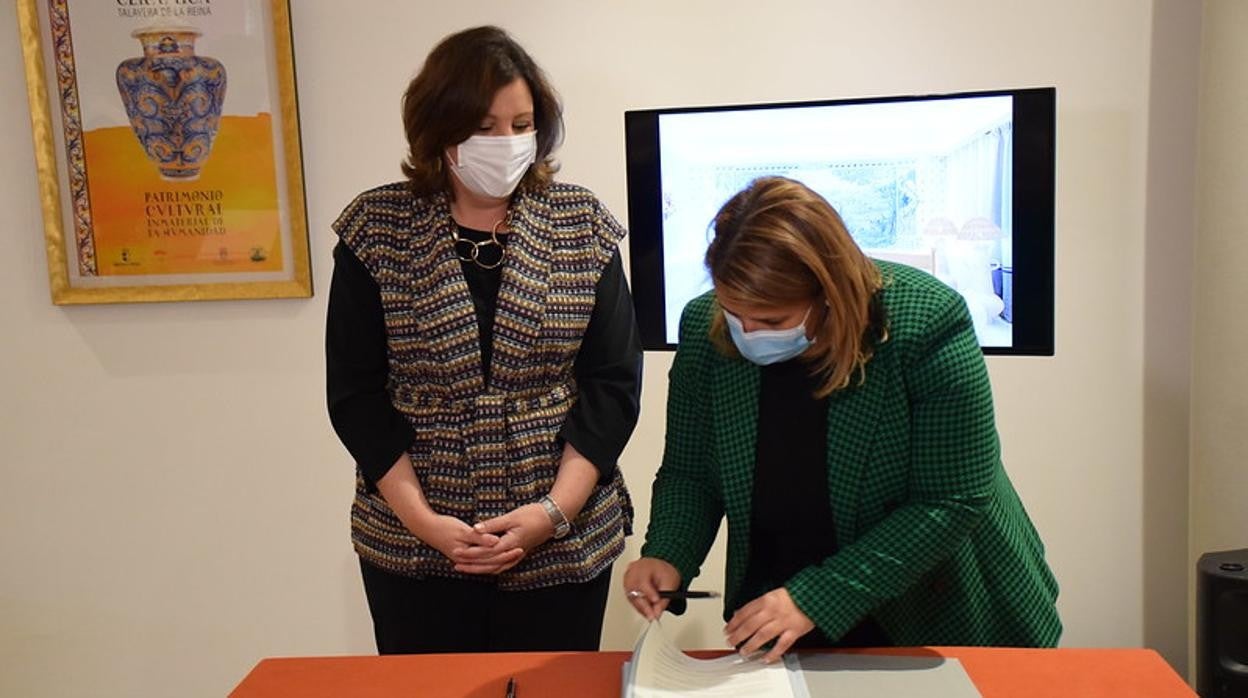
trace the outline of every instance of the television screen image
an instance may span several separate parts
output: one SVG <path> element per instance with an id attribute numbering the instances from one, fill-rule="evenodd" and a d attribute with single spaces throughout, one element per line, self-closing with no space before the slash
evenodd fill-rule
<path id="1" fill-rule="evenodd" d="M 939 278 L 963 295 L 985 354 L 1053 354 L 1053 290 L 1055 91 L 1051 87 L 974 93 L 736 106 L 686 107 L 625 112 L 632 287 L 646 349 L 673 349 L 683 305 L 712 286 L 703 261 L 713 217 L 723 203 L 757 177 L 779 174 L 802 182 L 828 200 L 842 216 L 852 236 L 869 257 L 914 266 Z"/>

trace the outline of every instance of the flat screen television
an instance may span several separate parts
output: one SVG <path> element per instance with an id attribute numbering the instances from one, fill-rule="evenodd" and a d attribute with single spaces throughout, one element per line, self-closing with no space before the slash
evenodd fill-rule
<path id="1" fill-rule="evenodd" d="M 781 175 L 801 181 L 827 199 L 840 212 L 857 244 L 872 258 L 913 265 L 937 277 L 964 295 L 985 354 L 1053 355 L 1054 347 L 1055 89 L 1050 87 L 940 94 L 761 104 L 643 109 L 625 112 L 631 284 L 645 349 L 674 349 L 683 305 L 712 286 L 703 261 L 714 215 L 729 197 L 760 176 Z"/>

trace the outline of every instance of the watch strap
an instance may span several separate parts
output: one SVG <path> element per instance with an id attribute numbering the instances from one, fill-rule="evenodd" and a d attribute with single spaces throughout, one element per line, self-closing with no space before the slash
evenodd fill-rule
<path id="1" fill-rule="evenodd" d="M 565 537 L 571 531 L 571 525 L 561 509 L 553 499 L 548 495 L 544 495 L 539 502 L 549 517 L 554 528 L 553 538 L 558 539 Z"/>

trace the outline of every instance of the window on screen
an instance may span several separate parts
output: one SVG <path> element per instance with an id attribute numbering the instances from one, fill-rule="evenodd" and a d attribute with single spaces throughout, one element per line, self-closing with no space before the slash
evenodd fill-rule
<path id="1" fill-rule="evenodd" d="M 912 265 L 933 274 L 961 293 L 968 303 L 981 347 L 1009 347 L 1013 341 L 1012 274 L 1012 209 L 1013 97 L 1005 95 L 935 100 L 665 113 L 658 116 L 665 322 L 668 342 L 675 343 L 680 313 L 687 302 L 711 287 L 703 261 L 714 214 L 728 198 L 759 176 L 780 175 L 799 180 L 826 198 L 841 214 L 852 236 L 870 257 Z"/>

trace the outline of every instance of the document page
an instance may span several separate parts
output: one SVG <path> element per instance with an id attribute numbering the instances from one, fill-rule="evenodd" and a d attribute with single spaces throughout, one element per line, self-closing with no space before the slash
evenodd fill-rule
<path id="1" fill-rule="evenodd" d="M 746 660 L 735 654 L 713 659 L 696 659 L 681 652 L 665 635 L 659 622 L 653 620 L 643 632 L 633 655 L 629 672 L 625 678 L 624 696 L 635 698 L 674 698 L 678 697 L 733 698 L 748 696 L 759 698 L 800 698 L 806 692 L 795 692 L 789 669 L 783 661 L 768 665 L 757 659 Z"/>

